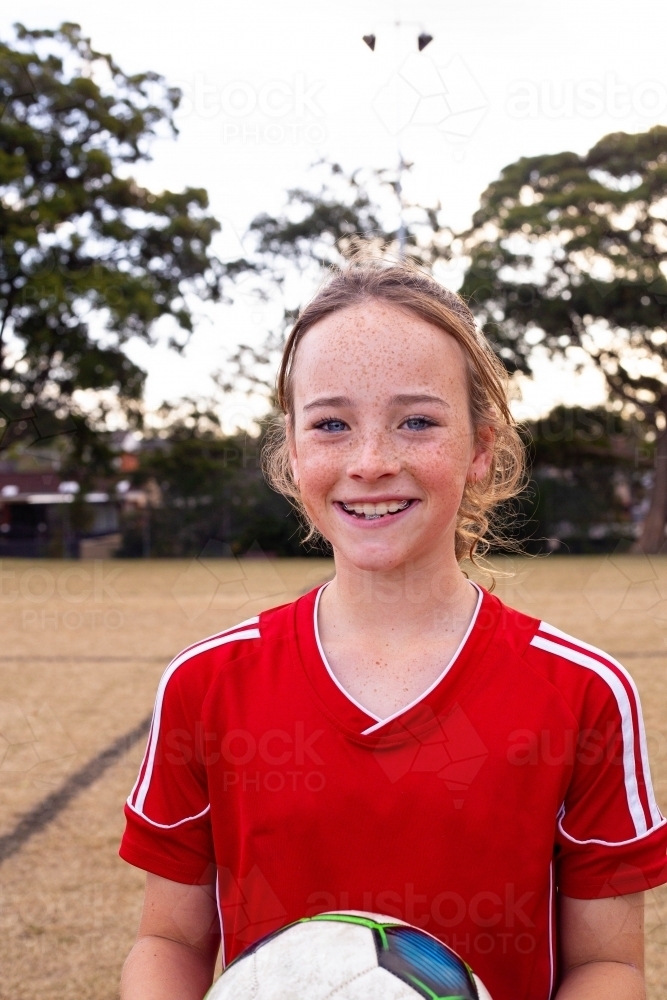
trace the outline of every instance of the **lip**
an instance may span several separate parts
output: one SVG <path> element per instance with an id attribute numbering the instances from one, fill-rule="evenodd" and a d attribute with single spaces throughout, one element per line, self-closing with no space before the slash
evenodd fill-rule
<path id="1" fill-rule="evenodd" d="M 338 515 L 347 524 L 363 530 L 378 530 L 394 524 L 406 517 L 422 503 L 418 498 L 410 497 L 403 498 L 403 500 L 409 499 L 413 501 L 408 507 L 389 516 L 380 517 L 376 519 L 353 518 L 342 509 L 342 504 L 351 505 L 355 503 L 376 503 L 398 501 L 398 497 L 394 496 L 361 500 L 334 501 L 333 505 Z"/>
<path id="2" fill-rule="evenodd" d="M 411 496 L 400 497 L 395 494 L 387 494 L 385 495 L 377 495 L 366 497 L 359 497 L 351 499 L 338 499 L 333 502 L 337 504 L 343 504 L 350 506 L 357 504 L 370 503 L 374 504 L 394 502 L 401 503 L 407 500 L 416 501 L 418 498 Z"/>

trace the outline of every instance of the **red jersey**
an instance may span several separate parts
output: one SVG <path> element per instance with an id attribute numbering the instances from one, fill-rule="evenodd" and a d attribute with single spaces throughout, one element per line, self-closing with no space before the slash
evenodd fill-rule
<path id="1" fill-rule="evenodd" d="M 436 682 L 416 701 L 384 721 L 375 717 L 341 689 L 325 659 L 317 631 L 318 590 L 189 647 L 171 662 L 160 683 L 146 755 L 126 808 L 127 826 L 120 853 L 130 863 L 171 880 L 192 884 L 216 881 L 226 962 L 259 937 L 299 917 L 333 909 L 360 909 L 399 917 L 438 936 L 470 963 L 497 1000 L 548 1000 L 558 985 L 555 893 L 589 899 L 640 891 L 667 881 L 667 827 L 653 795 L 639 700 L 633 680 L 616 661 L 599 650 L 512 609 L 481 589 L 475 616 L 458 651 Z"/>

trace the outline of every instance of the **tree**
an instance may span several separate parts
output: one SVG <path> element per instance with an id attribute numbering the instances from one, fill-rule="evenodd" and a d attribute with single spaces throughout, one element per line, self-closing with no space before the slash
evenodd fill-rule
<path id="1" fill-rule="evenodd" d="M 312 286 L 321 279 L 323 268 L 335 267 L 359 245 L 359 238 L 390 248 L 399 256 L 400 213 L 403 220 L 405 241 L 404 255 L 415 261 L 430 264 L 447 257 L 453 233 L 440 220 L 440 205 L 429 207 L 403 204 L 397 174 L 389 169 L 346 172 L 339 164 L 321 161 L 312 167 L 315 172 L 313 188 L 297 188 L 288 191 L 285 209 L 280 215 L 259 214 L 250 224 L 248 242 L 255 245 L 246 260 L 235 262 L 234 278 L 253 282 L 257 294 L 265 298 L 276 295 L 283 303 L 282 319 L 260 345 L 241 344 L 230 360 L 232 370 L 219 383 L 224 390 L 235 388 L 244 380 L 250 392 L 260 393 L 271 400 L 275 375 L 287 331 L 294 321 L 298 307 Z"/>
<path id="2" fill-rule="evenodd" d="M 646 552 L 657 552 L 664 543 L 667 492 L 667 127 L 656 127 L 644 134 L 608 134 L 583 156 L 571 152 L 523 158 L 505 168 L 485 192 L 470 230 L 461 237 L 469 262 L 462 290 L 508 369 L 530 372 L 530 355 L 538 343 L 554 356 L 582 348 L 603 373 L 612 400 L 645 422 L 650 438 L 655 436 L 655 476 L 651 502 L 638 545 Z"/>
<path id="3" fill-rule="evenodd" d="M 146 439 L 140 457 L 139 467 L 132 477 L 135 484 L 143 486 L 154 503 L 144 509 L 126 513 L 123 518 L 123 556 L 150 555 L 154 556 L 195 557 L 207 552 L 221 555 L 232 551 L 236 556 L 250 552 L 282 556 L 322 554 L 314 545 L 305 550 L 299 545 L 303 534 L 302 526 L 289 503 L 270 488 L 263 477 L 260 459 L 264 435 L 255 438 L 242 434 L 224 437 L 215 410 L 204 401 L 187 401 L 181 413 L 160 436 Z"/>
<path id="4" fill-rule="evenodd" d="M 558 406 L 547 415 L 523 427 L 530 463 L 530 483 L 520 500 L 517 520 L 519 533 L 528 549 L 535 551 L 600 552 L 628 548 L 634 537 L 635 520 L 644 500 L 644 482 L 648 456 L 638 463 L 637 456 L 643 453 L 643 423 L 624 420 L 620 413 L 603 407 L 588 410 L 578 407 Z"/>
<path id="5" fill-rule="evenodd" d="M 157 135 L 176 135 L 173 117 L 181 95 L 152 71 L 128 77 L 108 55 L 94 51 L 77 24 L 63 23 L 58 30 L 31 31 L 17 24 L 14 43 L 0 42 L 0 320 L 2 449 L 18 441 L 70 431 L 76 456 L 104 458 L 103 433 L 109 409 L 119 407 L 131 421 L 141 421 L 140 402 L 145 373 L 128 359 L 122 347 L 131 336 L 153 341 L 156 321 L 169 316 L 173 326 L 171 346 L 181 351 L 194 326 L 190 296 L 220 301 L 225 269 L 211 251 L 211 239 L 220 224 L 207 213 L 208 201 L 205 189 L 152 193 L 127 175 L 132 165 L 150 158 L 150 142 Z M 84 408 L 81 392 L 93 391 L 96 406 Z"/>

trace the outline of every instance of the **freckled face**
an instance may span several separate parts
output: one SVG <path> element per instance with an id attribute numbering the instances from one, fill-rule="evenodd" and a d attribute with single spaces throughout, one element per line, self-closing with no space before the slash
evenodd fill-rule
<path id="1" fill-rule="evenodd" d="M 287 422 L 292 468 L 309 515 L 340 556 L 361 570 L 389 571 L 409 561 L 452 558 L 457 514 L 467 477 L 482 477 L 489 468 L 490 451 L 475 441 L 469 410 L 466 368 L 463 352 L 454 338 L 410 312 L 381 301 L 369 300 L 325 317 L 305 334 L 297 350 L 293 375 L 294 418 Z"/>

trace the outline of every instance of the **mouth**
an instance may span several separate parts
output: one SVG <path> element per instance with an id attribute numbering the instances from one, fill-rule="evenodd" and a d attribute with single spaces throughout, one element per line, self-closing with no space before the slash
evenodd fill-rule
<path id="1" fill-rule="evenodd" d="M 411 499 L 395 500 L 383 501 L 375 503 L 371 502 L 345 503 L 339 501 L 337 505 L 347 515 L 358 520 L 367 521 L 375 521 L 383 519 L 388 519 L 406 510 L 418 501 Z"/>

